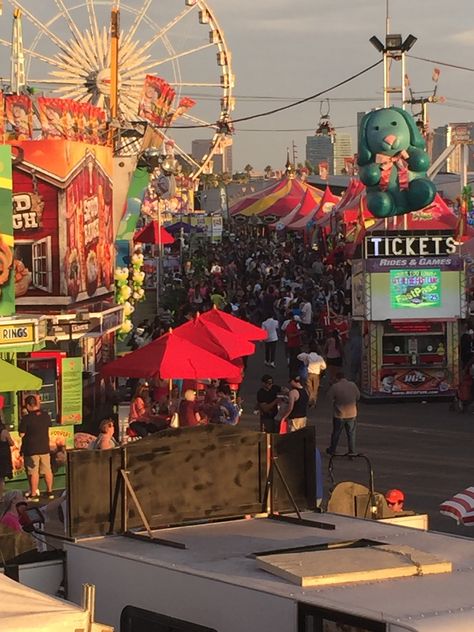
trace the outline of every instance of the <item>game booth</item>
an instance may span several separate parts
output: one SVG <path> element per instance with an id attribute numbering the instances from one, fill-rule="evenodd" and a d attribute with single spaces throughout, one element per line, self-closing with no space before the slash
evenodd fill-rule
<path id="1" fill-rule="evenodd" d="M 444 230 L 419 233 L 412 231 L 374 231 L 365 235 L 362 258 L 352 261 L 352 288 L 353 318 L 362 322 L 363 342 L 361 376 L 362 394 L 369 398 L 420 397 L 451 397 L 459 381 L 459 327 L 467 312 L 464 265 L 456 238 Z"/>

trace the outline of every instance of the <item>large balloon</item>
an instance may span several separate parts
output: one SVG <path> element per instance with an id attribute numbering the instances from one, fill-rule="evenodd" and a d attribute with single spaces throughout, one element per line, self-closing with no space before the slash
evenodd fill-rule
<path id="1" fill-rule="evenodd" d="M 398 107 L 390 107 L 369 112 L 362 119 L 359 131 L 358 156 L 359 178 L 367 186 L 367 207 L 375 217 L 387 217 L 404 214 L 423 208 L 433 202 L 436 192 L 436 187 L 426 174 L 429 164 L 429 158 L 424 140 L 413 118 L 410 114 Z"/>

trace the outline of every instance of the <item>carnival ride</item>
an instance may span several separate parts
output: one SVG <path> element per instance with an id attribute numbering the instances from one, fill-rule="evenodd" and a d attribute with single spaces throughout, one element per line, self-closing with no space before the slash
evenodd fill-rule
<path id="1" fill-rule="evenodd" d="M 95 105 L 108 111 L 111 125 L 119 130 L 116 150 L 121 155 L 132 155 L 140 150 L 140 139 L 148 123 L 139 114 L 139 103 L 147 75 L 158 75 L 167 82 L 175 94 L 171 110 L 177 112 L 182 97 L 189 97 L 195 104 L 191 111 L 185 111 L 172 132 L 175 152 L 186 165 L 186 170 L 194 180 L 209 167 L 213 156 L 222 150 L 231 131 L 229 120 L 234 104 L 232 94 L 234 80 L 231 67 L 231 54 L 213 11 L 204 0 L 184 0 L 182 10 L 174 0 L 145 0 L 139 6 L 117 0 L 54 0 L 40 5 L 34 0 L 7 0 L 0 29 L 0 44 L 11 49 L 11 67 L 8 55 L 1 55 L 0 74 L 5 92 L 22 93 L 38 93 Z M 198 128 L 201 139 L 209 135 L 209 148 L 200 159 L 196 159 L 181 145 L 190 139 L 186 128 Z M 113 112 L 114 68 L 114 31 L 116 41 L 115 60 L 117 103 Z M 158 131 L 166 140 L 170 132 L 164 124 Z M 8 31 L 13 23 L 13 37 Z"/>

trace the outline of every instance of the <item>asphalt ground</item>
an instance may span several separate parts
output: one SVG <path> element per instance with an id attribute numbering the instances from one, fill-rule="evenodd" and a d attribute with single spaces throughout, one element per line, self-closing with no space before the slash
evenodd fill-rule
<path id="1" fill-rule="evenodd" d="M 360 403 L 358 416 L 356 441 L 357 451 L 367 456 L 371 462 L 374 474 L 375 490 L 383 493 L 390 488 L 399 488 L 405 492 L 405 508 L 429 515 L 429 529 L 474 537 L 474 528 L 458 526 L 454 520 L 439 514 L 439 505 L 459 491 L 474 484 L 474 413 L 458 413 L 450 409 L 450 403 L 437 401 L 415 402 L 406 398 L 386 403 Z M 276 369 L 264 366 L 263 343 L 257 343 L 256 355 L 249 357 L 246 375 L 241 390 L 244 411 L 241 420 L 242 426 L 259 429 L 259 417 L 253 414 L 261 376 L 266 373 L 272 374 L 277 385 L 287 386 L 288 372 L 282 343 L 278 343 Z M 309 410 L 308 423 L 316 428 L 316 439 L 323 461 L 324 495 L 327 500 L 331 484 L 328 474 L 329 458 L 324 451 L 328 446 L 332 428 L 332 411 L 326 396 L 328 385 L 323 379 L 316 407 Z M 368 484 L 367 466 L 363 459 L 335 459 L 334 467 L 336 483 L 347 480 Z M 339 441 L 338 452 L 343 453 L 348 450 L 344 433 Z"/>

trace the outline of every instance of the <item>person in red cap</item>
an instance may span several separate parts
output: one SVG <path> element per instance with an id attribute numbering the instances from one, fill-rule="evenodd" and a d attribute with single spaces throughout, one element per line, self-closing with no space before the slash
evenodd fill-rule
<path id="1" fill-rule="evenodd" d="M 404 494 L 401 490 L 397 489 L 391 489 L 386 492 L 385 497 L 388 507 L 393 511 L 398 513 L 404 511 L 404 507 L 403 506 L 405 498 Z"/>

